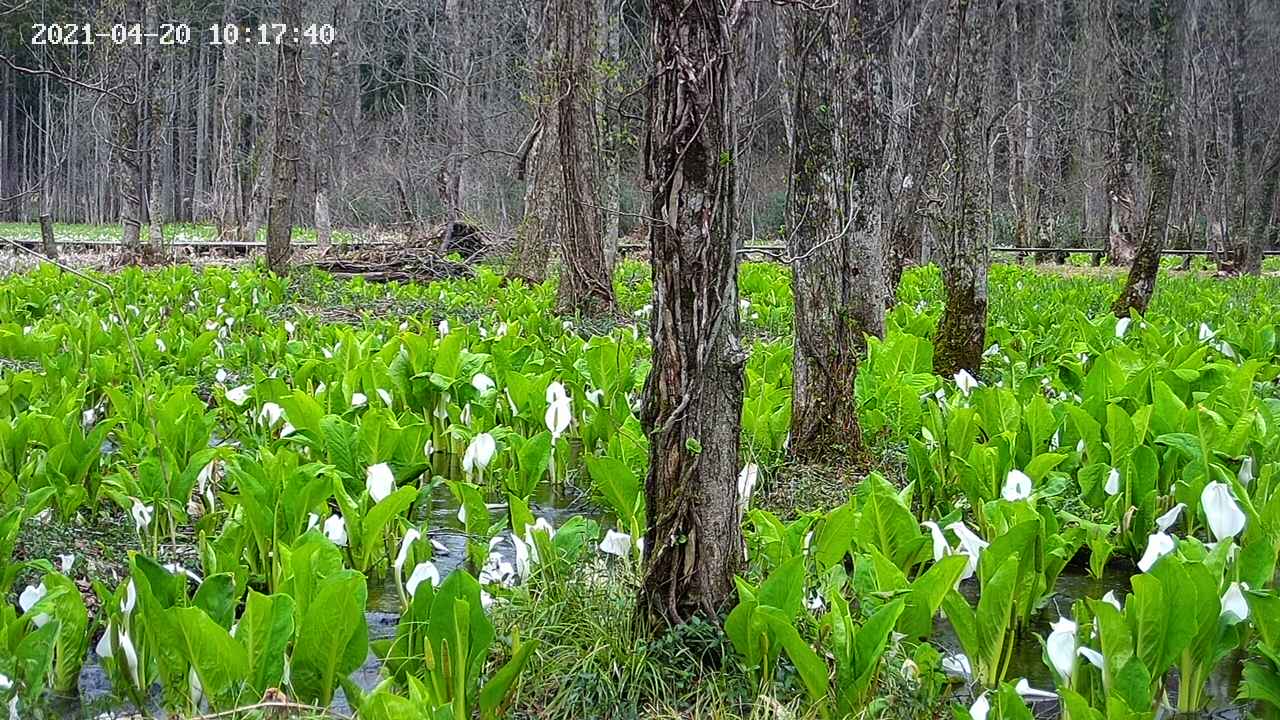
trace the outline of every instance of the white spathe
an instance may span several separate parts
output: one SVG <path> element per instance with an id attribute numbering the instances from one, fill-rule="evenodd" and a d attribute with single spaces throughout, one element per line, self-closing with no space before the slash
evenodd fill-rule
<path id="1" fill-rule="evenodd" d="M 1113 466 L 1109 471 L 1107 478 L 1104 484 L 1104 492 L 1109 496 L 1116 496 L 1120 491 L 1120 471 Z"/>
<path id="2" fill-rule="evenodd" d="M 932 539 L 932 546 L 933 558 L 936 563 L 950 553 L 950 547 L 940 527 L 934 521 L 926 521 L 921 524 L 930 531 Z"/>
<path id="3" fill-rule="evenodd" d="M 24 614 L 28 612 L 47 594 L 47 589 L 43 583 L 37 586 L 27 585 L 19 597 L 19 606 Z M 41 613 L 32 618 L 33 624 L 37 627 L 41 627 L 47 623 L 51 619 L 47 614 Z"/>
<path id="4" fill-rule="evenodd" d="M 75 554 L 59 554 L 60 571 L 63 575 L 70 573 L 75 563 L 76 558 Z"/>
<path id="5" fill-rule="evenodd" d="M 410 528 L 406 533 L 400 544 L 398 552 L 393 564 L 397 577 L 401 575 L 408 556 L 409 551 L 412 544 L 421 538 L 421 533 L 415 528 Z"/>
<path id="6" fill-rule="evenodd" d="M 1060 617 L 1058 621 L 1052 624 L 1050 633 L 1045 644 L 1047 654 L 1054 668 L 1058 672 L 1059 676 L 1069 682 L 1073 675 L 1077 653 L 1077 625 L 1073 620 Z"/>
<path id="7" fill-rule="evenodd" d="M 462 464 L 464 471 L 469 475 L 476 470 L 484 470 L 491 461 L 496 451 L 496 443 L 492 435 L 486 432 L 478 434 L 468 445 L 465 451 Z"/>
<path id="8" fill-rule="evenodd" d="M 354 392 L 351 398 L 350 405 L 356 408 L 365 406 L 367 404 L 368 400 L 367 396 L 363 393 L 359 392 Z"/>
<path id="9" fill-rule="evenodd" d="M 1104 658 L 1101 653 L 1094 649 L 1082 646 L 1077 649 L 1077 652 L 1080 657 L 1084 657 L 1087 661 L 1099 669 L 1104 669 Z"/>
<path id="10" fill-rule="evenodd" d="M 961 579 L 967 579 L 973 576 L 977 569 L 981 553 L 990 545 L 970 530 L 963 522 L 958 521 L 948 525 L 947 529 L 952 531 L 960 541 L 960 552 L 968 556 L 969 560 L 965 571 Z"/>
<path id="11" fill-rule="evenodd" d="M 1132 321 L 1131 317 L 1123 317 L 1117 319 L 1115 327 L 1115 338 L 1123 338 L 1127 331 Z"/>
<path id="12" fill-rule="evenodd" d="M 554 441 L 559 439 L 567 429 L 572 418 L 570 401 L 567 397 L 559 396 L 550 402 L 544 415 L 544 421 L 546 426 L 551 433 Z"/>
<path id="13" fill-rule="evenodd" d="M 1143 572 L 1148 572 L 1155 563 L 1162 557 L 1172 552 L 1177 547 L 1173 537 L 1163 532 L 1149 535 L 1148 544 L 1144 553 L 1138 564 L 1139 569 Z"/>
<path id="14" fill-rule="evenodd" d="M 1229 485 L 1215 481 L 1207 484 L 1201 494 L 1201 501 L 1208 525 L 1216 539 L 1220 542 L 1234 537 L 1244 529 L 1247 518 L 1237 503 Z"/>
<path id="15" fill-rule="evenodd" d="M 1168 531 L 1178 520 L 1182 511 L 1186 508 L 1185 503 L 1179 502 L 1168 511 L 1157 518 L 1155 522 L 1159 531 L 1163 533 Z"/>
<path id="16" fill-rule="evenodd" d="M 347 545 L 348 540 L 344 518 L 341 515 L 333 514 L 324 521 L 323 530 L 326 536 L 336 545 L 341 547 Z"/>
<path id="17" fill-rule="evenodd" d="M 754 463 L 750 463 L 743 467 L 739 474 L 737 482 L 739 517 L 744 514 L 749 504 L 754 488 L 758 481 L 759 469 L 758 465 Z"/>
<path id="18" fill-rule="evenodd" d="M 987 720 L 990 709 L 990 704 L 987 698 L 987 692 L 983 691 L 972 704 L 969 709 L 969 713 L 973 720 Z"/>
<path id="19" fill-rule="evenodd" d="M 1032 489 L 1032 482 L 1029 476 L 1017 469 L 1011 469 L 1008 474 L 1002 490 L 1002 497 L 1008 501 L 1017 501 L 1026 499 L 1030 497 Z"/>
<path id="20" fill-rule="evenodd" d="M 1248 589 L 1247 584 L 1234 581 L 1229 584 L 1227 589 L 1221 598 L 1221 609 L 1220 616 L 1225 619 L 1228 624 L 1234 624 L 1249 618 L 1249 608 L 1242 591 Z"/>
<path id="21" fill-rule="evenodd" d="M 1254 466 L 1252 456 L 1246 456 L 1242 462 L 1241 467 L 1238 473 L 1238 478 L 1242 485 L 1247 486 L 1251 483 L 1254 478 Z"/>
<path id="22" fill-rule="evenodd" d="M 389 465 L 384 462 L 368 467 L 366 473 L 366 487 L 373 502 L 378 503 L 390 495 L 394 489 L 396 484 L 394 475 Z"/>
<path id="23" fill-rule="evenodd" d="M 479 393 L 484 394 L 494 389 L 496 385 L 495 381 L 487 375 L 483 373 L 477 373 L 472 379 L 471 384 Z"/>
<path id="24" fill-rule="evenodd" d="M 278 423 L 284 416 L 284 411 L 282 407 L 276 403 L 272 402 L 268 402 L 263 404 L 257 416 L 258 421 L 269 428 Z"/>
<path id="25" fill-rule="evenodd" d="M 429 581 L 433 587 L 440 585 L 440 573 L 434 564 L 429 561 L 417 564 L 406 583 L 406 590 L 411 597 L 415 595 L 416 590 L 421 583 L 425 581 Z"/>
<path id="26" fill-rule="evenodd" d="M 631 535 L 610 529 L 606 533 L 604 538 L 599 545 L 600 551 L 607 554 L 626 558 L 630 553 L 633 545 Z"/>
<path id="27" fill-rule="evenodd" d="M 226 391 L 225 396 L 228 401 L 237 406 L 243 406 L 247 401 L 252 388 L 248 385 L 241 385 Z"/>
<path id="28" fill-rule="evenodd" d="M 138 498 L 131 498 L 132 502 L 131 513 L 137 531 L 142 532 L 149 526 L 154 516 L 154 505 L 144 505 Z"/>
<path id="29" fill-rule="evenodd" d="M 978 380 L 971 375 L 967 370 L 961 368 L 954 376 L 954 380 L 957 386 L 964 396 L 968 397 L 974 388 L 979 386 Z"/>

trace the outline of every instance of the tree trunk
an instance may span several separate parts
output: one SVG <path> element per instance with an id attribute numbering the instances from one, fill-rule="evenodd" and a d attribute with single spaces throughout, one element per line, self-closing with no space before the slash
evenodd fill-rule
<path id="1" fill-rule="evenodd" d="M 1142 138 L 1150 166 L 1151 190 L 1141 238 L 1124 288 L 1111 308 L 1117 317 L 1127 317 L 1134 311 L 1145 313 L 1154 291 L 1162 252 L 1168 228 L 1172 192 L 1177 172 L 1173 156 L 1176 145 L 1177 123 L 1176 103 L 1180 93 L 1179 43 L 1182 0 L 1151 0 L 1150 21 L 1155 43 L 1155 55 L 1159 60 L 1159 76 L 1153 84 Z"/>
<path id="2" fill-rule="evenodd" d="M 302 84 L 301 45 L 283 41 L 279 46 L 275 82 L 276 92 L 275 135 L 273 145 L 271 195 L 268 217 L 266 257 L 268 268 L 278 274 L 286 274 L 292 250 L 291 241 L 292 220 L 291 207 L 297 180 L 297 168 L 300 151 L 300 133 Z M 282 6 L 281 21 L 296 28 L 301 23 L 300 0 L 285 0 Z"/>
<path id="3" fill-rule="evenodd" d="M 517 176 L 527 179 L 524 195 L 523 217 L 516 230 L 516 240 L 508 262 L 507 275 L 539 284 L 545 277 L 554 240 L 557 236 L 563 181 L 559 160 L 557 93 L 559 89 L 555 81 L 553 62 L 557 36 L 553 24 L 546 22 L 551 10 L 559 4 L 557 0 L 533 3 L 530 12 L 528 38 L 528 61 L 533 73 L 534 85 L 532 102 L 535 118 L 526 151 L 517 163 Z"/>
<path id="4" fill-rule="evenodd" d="M 854 388 L 858 368 L 866 352 L 865 335 L 883 335 L 885 305 L 878 195 L 884 155 L 873 88 L 881 67 L 863 32 L 878 25 L 871 0 L 847 0 L 829 10 L 817 11 L 799 7 L 790 9 L 790 65 L 795 71 L 791 184 L 787 206 L 788 234 L 795 302 L 792 418 L 790 452 L 798 459 L 813 462 L 856 453 L 862 446 Z"/>
<path id="5" fill-rule="evenodd" d="M 141 146 L 141 109 L 145 97 L 141 85 L 142 61 L 140 48 L 127 44 L 106 50 L 110 55 L 108 62 L 118 74 L 118 85 L 116 94 L 112 96 L 113 129 L 116 159 L 116 178 L 120 200 L 120 217 L 122 225 L 121 242 L 122 255 L 129 261 L 136 260 L 140 249 L 140 240 L 143 211 L 143 154 Z"/>
<path id="6" fill-rule="evenodd" d="M 222 60 L 217 71 L 218 80 L 217 107 L 215 114 L 215 128 L 216 156 L 214 169 L 212 210 L 215 217 L 219 242 L 230 242 L 240 240 L 243 227 L 239 150 L 241 141 L 240 132 L 240 57 L 242 50 L 239 43 L 224 43 L 221 50 Z M 222 17 L 223 27 L 238 23 L 234 0 L 227 0 Z"/>
<path id="7" fill-rule="evenodd" d="M 942 123 L 949 158 L 938 175 L 931 216 L 944 288 L 945 306 L 934 341 L 934 370 L 945 377 L 963 368 L 976 375 L 981 367 L 988 300 L 987 285 L 990 246 L 981 204 L 987 195 L 977 153 L 988 146 L 983 130 L 983 98 L 981 77 L 977 71 L 987 65 L 987 21 L 983 5 L 971 6 L 969 0 L 952 0 L 948 11 L 944 61 L 948 63 Z"/>
<path id="8" fill-rule="evenodd" d="M 559 169 L 562 175 L 561 218 L 561 265 L 558 289 L 559 312 L 590 316 L 604 315 L 616 310 L 612 280 L 613 268 L 606 260 L 599 206 L 595 196 L 594 159 L 589 155 L 595 147 L 593 90 L 594 68 L 597 58 L 595 19 L 597 14 L 591 0 L 558 0 L 556 18 L 556 62 Z"/>
<path id="9" fill-rule="evenodd" d="M 1248 18 L 1248 0 L 1232 0 L 1230 10 L 1232 22 L 1232 61 L 1227 69 L 1227 76 L 1230 89 L 1230 130 L 1232 165 L 1230 180 L 1231 213 L 1223 223 L 1228 242 L 1227 251 L 1228 257 L 1223 269 L 1230 274 L 1257 274 L 1261 272 L 1264 246 L 1262 234 L 1250 232 L 1249 213 L 1249 161 L 1245 138 L 1245 99 L 1251 89 L 1246 86 L 1248 75 L 1248 58 L 1246 38 Z"/>
<path id="10" fill-rule="evenodd" d="M 648 517 L 644 574 L 638 606 L 652 618 L 680 624 L 698 613 L 713 618 L 733 596 L 733 578 L 744 558 L 737 480 L 745 355 L 738 339 L 737 259 L 739 240 L 733 228 L 737 150 L 730 107 L 733 90 L 734 34 L 745 5 L 737 2 L 729 12 L 719 0 L 651 0 L 654 63 L 650 86 L 646 176 L 652 188 L 649 235 L 653 281 L 652 368 L 646 383 L 642 421 L 650 436 L 650 461 L 645 487 Z"/>
<path id="11" fill-rule="evenodd" d="M 153 37 L 148 39 L 143 52 L 147 58 L 145 93 L 147 100 L 148 125 L 144 156 L 146 160 L 148 183 L 148 211 L 149 243 L 152 250 L 157 252 L 163 247 L 164 239 L 163 232 L 164 214 L 162 192 L 164 185 L 160 163 L 160 152 L 167 119 L 166 101 L 159 86 L 162 72 L 161 51 L 155 38 L 158 31 L 156 0 L 147 0 L 145 10 L 147 30 Z"/>
<path id="12" fill-rule="evenodd" d="M 472 48 L 467 37 L 467 30 L 473 18 L 466 0 L 445 0 L 446 41 L 450 71 L 446 79 L 446 92 L 443 101 L 445 108 L 445 130 L 447 141 L 446 156 L 440 177 L 440 200 L 446 215 L 446 227 L 441 244 L 442 252 L 451 246 L 454 228 L 462 218 L 464 197 L 468 189 L 466 180 L 470 139 L 470 88 L 472 64 L 471 59 Z"/>
<path id="13" fill-rule="evenodd" d="M 39 221 L 42 243 L 42 251 L 47 258 L 51 260 L 58 260 L 58 249 L 54 233 L 52 217 L 47 210 L 39 216 Z"/>

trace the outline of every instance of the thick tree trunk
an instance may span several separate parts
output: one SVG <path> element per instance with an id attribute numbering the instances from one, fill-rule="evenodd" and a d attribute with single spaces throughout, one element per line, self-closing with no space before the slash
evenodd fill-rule
<path id="1" fill-rule="evenodd" d="M 654 63 L 650 86 L 646 173 L 652 188 L 649 236 L 654 289 L 652 370 L 646 383 L 642 421 L 650 436 L 650 461 L 645 487 L 648 517 L 645 567 L 638 607 L 652 618 L 679 624 L 699 613 L 713 618 L 733 596 L 733 578 L 744 557 L 737 483 L 745 355 L 738 339 L 737 259 L 739 240 L 733 226 L 737 151 L 731 115 L 735 29 L 746 4 L 736 3 L 727 11 L 719 0 L 651 0 Z"/>
<path id="2" fill-rule="evenodd" d="M 1172 193 L 1177 171 L 1173 156 L 1176 145 L 1177 117 L 1176 103 L 1180 93 L 1179 43 L 1182 0 L 1152 0 L 1150 10 L 1151 27 L 1156 41 L 1155 55 L 1160 62 L 1159 77 L 1153 85 L 1142 138 L 1150 166 L 1151 190 L 1141 238 L 1124 288 L 1111 308 L 1117 317 L 1127 317 L 1134 311 L 1145 313 L 1154 291 L 1161 257 L 1168 229 Z"/>
<path id="3" fill-rule="evenodd" d="M 300 150 L 300 132 L 302 87 L 301 46 L 293 43 L 281 42 L 279 48 L 275 82 L 276 90 L 275 135 L 273 146 L 271 195 L 268 217 L 266 257 L 268 268 L 278 274 L 286 274 L 292 252 L 291 239 L 292 222 L 291 207 L 296 188 Z M 301 21 L 300 0 L 285 0 L 282 7 L 281 21 L 297 28 Z"/>
<path id="4" fill-rule="evenodd" d="M 116 94 L 112 96 L 114 148 L 117 187 L 120 199 L 120 216 L 122 227 L 121 242 L 122 256 L 131 261 L 136 259 L 140 250 L 140 240 L 143 215 L 143 153 L 141 145 L 141 110 L 145 97 L 141 87 L 142 58 L 140 49 L 130 44 L 107 50 L 110 55 L 109 60 L 118 74 L 119 82 Z"/>
<path id="5" fill-rule="evenodd" d="M 872 87 L 881 69 L 863 32 L 878 25 L 871 0 L 850 0 L 825 11 L 791 8 L 790 63 L 795 73 L 791 183 L 787 206 L 788 234 L 795 302 L 792 419 L 790 451 L 798 460 L 819 461 L 860 451 L 862 443 L 854 387 L 857 371 L 866 351 L 865 335 L 883 335 L 885 306 L 878 196 L 884 151 Z"/>
<path id="6" fill-rule="evenodd" d="M 563 190 L 560 210 L 562 234 L 558 303 L 560 312 L 591 316 L 613 313 L 616 307 L 612 282 L 613 268 L 607 261 L 601 230 L 600 206 L 595 197 L 595 163 L 590 153 L 596 146 L 594 132 L 594 67 L 597 57 L 595 20 L 597 16 L 592 0 L 558 0 L 556 17 L 557 117 L 559 122 L 558 147 Z"/>
<path id="7" fill-rule="evenodd" d="M 981 367 L 988 301 L 987 282 L 990 248 L 981 205 L 987 196 L 977 154 L 988 146 L 983 130 L 983 98 L 981 77 L 977 70 L 987 65 L 987 21 L 983 4 L 971 5 L 969 0 L 953 0 L 948 9 L 944 62 L 949 63 L 943 109 L 943 133 L 949 157 L 938 177 L 931 216 L 944 288 L 945 306 L 934 341 L 934 370 L 948 376 L 963 368 L 976 375 Z"/>
<path id="8" fill-rule="evenodd" d="M 47 258 L 51 260 L 58 260 L 58 249 L 54 233 L 52 217 L 47 210 L 39 216 L 39 221 L 42 243 L 42 251 Z"/>

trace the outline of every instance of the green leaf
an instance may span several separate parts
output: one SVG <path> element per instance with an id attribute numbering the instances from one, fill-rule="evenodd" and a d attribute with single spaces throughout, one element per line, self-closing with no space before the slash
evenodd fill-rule
<path id="1" fill-rule="evenodd" d="M 247 676 L 249 665 L 244 647 L 223 628 L 202 610 L 196 607 L 173 608 L 168 611 L 174 617 L 174 625 L 179 631 L 179 652 L 196 673 L 205 694 L 214 710 L 219 710 L 233 705 L 237 694 L 233 691 Z"/>
<path id="2" fill-rule="evenodd" d="M 316 596 L 300 622 L 293 651 L 291 680 L 296 694 L 302 701 L 327 706 L 331 701 L 339 679 L 348 675 L 362 665 L 368 653 L 368 630 L 364 614 L 367 597 L 365 577 L 354 570 L 344 570 L 327 577 L 319 584 Z"/>
<path id="3" fill-rule="evenodd" d="M 246 680 L 256 697 L 260 697 L 270 688 L 280 686 L 283 675 L 285 651 L 294 634 L 296 608 L 293 599 L 286 594 L 264 595 L 251 590 L 245 604 L 245 608 L 237 627 L 236 638 L 245 649 L 248 665 Z"/>

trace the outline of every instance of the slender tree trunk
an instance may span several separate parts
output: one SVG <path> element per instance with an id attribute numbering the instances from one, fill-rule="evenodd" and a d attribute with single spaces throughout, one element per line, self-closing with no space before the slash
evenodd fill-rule
<path id="1" fill-rule="evenodd" d="M 110 55 L 108 62 L 118 74 L 119 86 L 111 101 L 114 126 L 113 130 L 116 160 L 116 178 L 120 200 L 120 217 L 122 225 L 121 243 L 122 256 L 131 261 L 136 259 L 140 250 L 140 240 L 143 211 L 143 155 L 140 136 L 141 110 L 145 97 L 141 87 L 142 60 L 140 49 L 130 44 L 106 50 Z"/>
<path id="2" fill-rule="evenodd" d="M 516 230 L 516 240 L 508 264 L 507 275 L 536 283 L 544 280 L 554 240 L 558 236 L 563 177 L 559 161 L 557 94 L 559 88 L 555 80 L 553 63 L 556 40 L 555 24 L 546 21 L 559 0 L 545 0 L 531 4 L 528 37 L 528 60 L 534 79 L 532 105 L 536 116 L 525 153 L 517 164 L 517 175 L 527 178 L 522 219 Z"/>
<path id="3" fill-rule="evenodd" d="M 446 42 L 451 70 L 447 78 L 444 104 L 447 109 L 445 123 L 448 145 L 440 180 L 440 198 L 446 214 L 446 226 L 441 245 L 442 251 L 450 247 L 456 225 L 462 219 L 465 194 L 469 189 L 466 176 L 468 169 L 467 155 L 470 145 L 470 100 L 472 76 L 471 46 L 467 37 L 467 28 L 473 17 L 467 0 L 445 0 L 445 16 L 447 28 Z"/>
<path id="4" fill-rule="evenodd" d="M 594 161 L 590 154 L 595 147 L 593 89 L 597 56 L 595 20 L 597 16 L 592 0 L 558 0 L 556 19 L 557 70 L 556 75 L 558 88 L 556 111 L 559 123 L 559 169 L 562 175 L 561 225 L 563 232 L 561 244 L 561 267 L 558 289 L 558 303 L 560 312 L 592 316 L 612 313 L 616 308 L 612 282 L 613 268 L 607 263 L 599 207 L 595 193 Z"/>
<path id="5" fill-rule="evenodd" d="M 1231 61 L 1227 74 L 1230 91 L 1230 130 L 1232 163 L 1230 184 L 1231 212 L 1223 223 L 1228 239 L 1228 257 L 1223 269 L 1232 274 L 1257 274 L 1261 273 L 1264 245 L 1261 233 L 1251 233 L 1249 206 L 1249 160 L 1245 135 L 1245 110 L 1248 76 L 1248 58 L 1246 38 L 1248 18 L 1248 0 L 1232 0 L 1230 10 L 1232 23 L 1232 44 Z"/>
<path id="6" fill-rule="evenodd" d="M 243 51 L 239 43 L 225 43 L 222 47 L 222 61 L 218 68 L 217 110 L 215 114 L 215 131 L 216 153 L 213 184 L 214 191 L 212 210 L 216 220 L 219 242 L 230 242 L 240 240 L 243 227 L 239 150 L 242 139 L 240 135 L 240 57 Z M 223 27 L 236 24 L 235 1 L 227 0 L 222 17 Z"/>
<path id="7" fill-rule="evenodd" d="M 733 94 L 734 34 L 746 4 L 734 3 L 730 11 L 718 0 L 650 0 L 654 61 L 650 87 L 646 174 L 652 188 L 649 235 L 654 291 L 652 368 L 646 384 L 642 421 L 650 436 L 650 460 L 645 486 L 648 518 L 645 567 L 638 607 L 650 617 L 678 624 L 698 613 L 713 618 L 733 596 L 733 578 L 744 558 L 737 484 L 745 354 L 738 339 L 737 255 L 739 240 L 733 228 L 737 150 L 730 110 Z"/>
<path id="8" fill-rule="evenodd" d="M 1116 317 L 1128 317 L 1133 310 L 1144 314 L 1154 292 L 1162 253 L 1168 229 L 1172 193 L 1177 174 L 1177 168 L 1173 156 L 1176 145 L 1178 111 L 1175 105 L 1180 94 L 1179 41 L 1181 29 L 1182 0 L 1151 0 L 1150 19 L 1160 65 L 1159 76 L 1153 86 L 1142 137 L 1150 167 L 1151 191 L 1141 238 L 1125 286 L 1112 308 Z"/>
<path id="9" fill-rule="evenodd" d="M 948 376 L 963 368 L 976 375 L 981 367 L 988 301 L 987 281 L 990 247 L 981 205 L 987 195 L 977 153 L 988 146 L 983 130 L 983 103 L 982 80 L 978 70 L 986 66 L 988 20 L 982 3 L 971 4 L 970 0 L 953 0 L 948 9 L 944 62 L 949 62 L 943 106 L 943 131 L 949 156 L 938 178 L 931 216 L 944 288 L 945 306 L 934 341 L 934 370 Z"/>
<path id="10" fill-rule="evenodd" d="M 883 335 L 885 306 L 878 196 L 884 155 L 873 86 L 881 72 L 877 54 L 863 34 L 878 25 L 872 0 L 848 0 L 822 12 L 799 7 L 790 9 L 790 64 L 795 72 L 791 185 L 787 203 L 788 237 L 795 302 L 792 418 L 790 451 L 798 460 L 819 461 L 860 451 L 862 445 L 854 388 L 858 368 L 866 352 L 865 335 Z"/>
<path id="11" fill-rule="evenodd" d="M 278 274 L 286 274 L 292 252 L 291 239 L 292 222 L 291 207 L 296 188 L 300 150 L 300 134 L 302 86 L 301 45 L 282 41 L 279 46 L 275 81 L 276 91 L 275 136 L 273 144 L 271 196 L 268 217 L 266 257 L 268 268 Z M 301 24 L 300 0 L 285 0 L 282 6 L 281 21 L 296 28 Z"/>
<path id="12" fill-rule="evenodd" d="M 148 186 L 147 200 L 148 208 L 149 245 L 152 251 L 159 251 L 164 245 L 163 229 L 164 213 L 162 193 L 164 185 L 161 163 L 161 152 L 167 117 L 166 101 L 160 88 L 162 71 L 161 51 L 155 38 L 159 27 L 155 0 L 147 0 L 145 10 L 147 28 L 152 37 L 148 39 L 143 51 L 147 59 L 145 94 L 147 101 L 148 128 L 144 154 L 147 166 Z"/>

